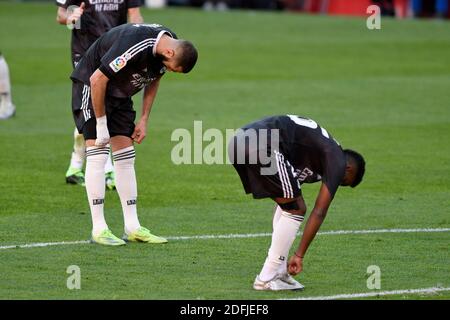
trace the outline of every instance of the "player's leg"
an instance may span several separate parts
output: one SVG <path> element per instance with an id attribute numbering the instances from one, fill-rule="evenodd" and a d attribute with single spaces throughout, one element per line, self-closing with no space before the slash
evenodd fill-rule
<path id="1" fill-rule="evenodd" d="M 273 226 L 272 224 L 273 229 L 271 230 L 275 230 L 276 225 L 279 220 L 280 219 L 282 210 L 278 204 L 277 203 L 274 210 L 273 219 Z"/>
<path id="2" fill-rule="evenodd" d="M 274 199 L 277 204 L 275 210 L 273 221 L 273 232 L 279 229 L 278 223 L 280 220 L 280 218 L 285 217 L 287 213 L 295 216 L 297 215 L 301 216 L 296 218 L 297 220 L 301 220 L 300 224 L 304 219 L 304 215 L 306 212 L 306 206 L 303 197 L 299 196 L 296 200 L 298 204 L 288 204 L 293 203 L 293 199 L 278 198 Z M 287 260 L 286 263 L 281 264 L 278 270 L 278 274 L 283 275 L 288 275 L 287 268 Z M 300 209 L 295 211 L 282 209 L 281 206 L 290 206 L 290 207 L 294 206 Z M 297 229 L 297 232 L 300 227 L 300 225 Z M 291 244 L 290 248 L 293 245 Z"/>
<path id="3" fill-rule="evenodd" d="M 15 107 L 12 102 L 11 93 L 11 86 L 10 82 L 9 69 L 5 59 L 0 52 L 0 119 L 7 119 L 15 115 Z"/>
<path id="4" fill-rule="evenodd" d="M 300 186 L 294 177 L 292 167 L 280 152 L 273 151 L 271 161 L 275 163 L 276 170 L 269 174 L 263 174 L 261 168 L 255 170 L 258 166 L 253 167 L 249 172 L 249 176 L 252 183 L 252 192 L 255 198 L 267 197 L 271 197 L 278 205 L 274 215 L 272 240 L 267 257 L 260 273 L 256 278 L 254 284 L 254 289 L 259 290 L 294 290 L 303 289 L 303 286 L 286 273 L 287 267 L 287 262 L 289 251 L 295 239 L 303 219 L 306 209 L 301 193 Z"/>
<path id="5" fill-rule="evenodd" d="M 304 203 L 296 203 L 302 201 L 299 185 L 293 176 L 290 164 L 280 155 L 268 152 L 270 148 L 263 150 L 254 146 L 248 133 L 239 132 L 230 142 L 228 150 L 229 157 L 240 177 L 246 193 L 252 193 L 254 198 L 258 199 L 270 197 L 278 202 L 273 221 L 274 228 L 271 246 L 266 260 L 260 274 L 256 277 L 253 288 L 257 290 L 296 290 L 304 287 L 285 273 L 288 253 L 303 218 Z M 255 158 L 256 154 L 263 154 L 267 152 L 272 155 L 272 162 L 276 168 L 275 172 L 263 170 L 268 168 L 258 163 L 252 165 L 250 159 Z"/>
<path id="6" fill-rule="evenodd" d="M 126 243 L 112 234 L 107 225 L 104 216 L 104 203 L 105 193 L 104 170 L 105 163 L 109 152 L 109 147 L 99 147 L 95 146 L 96 132 L 96 121 L 93 116 L 94 114 L 90 97 L 90 87 L 79 82 L 75 81 L 72 86 L 72 109 L 75 122 L 78 130 L 83 133 L 84 138 L 86 145 L 86 172 L 85 177 L 86 191 L 91 213 L 92 223 L 92 242 L 107 245 L 122 245 Z"/>
<path id="7" fill-rule="evenodd" d="M 300 196 L 294 199 L 290 198 L 274 198 L 278 205 L 274 215 L 272 241 L 266 260 L 260 273 L 255 281 L 254 288 L 258 290 L 266 290 L 265 286 L 275 279 L 280 279 L 298 289 L 302 289 L 304 287 L 287 274 L 287 262 L 289 251 L 295 239 L 300 226 L 303 221 L 306 208 L 302 197 Z"/>
<path id="8" fill-rule="evenodd" d="M 132 108 L 132 103 L 131 99 L 122 99 L 107 98 L 106 103 L 107 108 L 108 126 L 111 138 L 112 154 L 113 155 L 116 183 L 116 188 L 121 201 L 124 219 L 124 240 L 159 244 L 168 242 L 167 240 L 152 234 L 147 228 L 141 226 L 137 214 L 137 184 L 135 170 L 135 151 L 131 137 L 134 131 L 135 112 Z"/>
<path id="9" fill-rule="evenodd" d="M 77 128 L 75 128 L 73 136 L 74 138 L 74 142 L 69 167 L 66 173 L 66 183 L 73 184 L 77 184 L 85 187 L 85 178 L 83 168 L 86 152 L 86 147 L 85 140 L 82 133 L 81 134 Z M 85 86 L 79 83 L 75 83 L 73 86 L 73 93 L 72 102 L 74 109 L 80 109 L 84 103 L 83 97 L 86 97 L 88 93 L 87 90 L 88 86 L 84 87 Z M 72 63 L 75 68 L 80 58 L 82 57 L 76 57 L 78 58 L 72 57 Z"/>
<path id="10" fill-rule="evenodd" d="M 83 133 L 86 139 L 86 171 L 85 175 L 86 185 L 86 190 L 91 211 L 92 223 L 93 227 L 92 232 L 92 242 L 100 244 L 116 246 L 126 244 L 123 240 L 115 236 L 109 229 L 106 223 L 104 216 L 105 183 L 104 180 L 104 169 L 107 158 L 109 155 L 109 146 L 101 147 L 95 146 L 95 140 L 85 136 L 89 135 L 91 137 L 93 136 L 87 132 L 95 132 L 95 119 L 91 118 L 85 125 L 83 129 Z"/>
<path id="11" fill-rule="evenodd" d="M 116 186 L 121 202 L 124 218 L 124 227 L 125 233 L 130 234 L 137 231 L 141 226 L 138 219 L 136 203 L 137 199 L 137 185 L 134 166 L 135 164 L 135 153 L 132 139 L 126 136 L 119 135 L 111 138 L 112 154 L 116 168 Z"/>
<path id="12" fill-rule="evenodd" d="M 104 169 L 105 163 L 109 154 L 109 146 L 101 147 L 95 146 L 95 139 L 86 139 L 86 172 L 85 176 L 86 180 L 86 190 L 91 211 L 92 221 L 93 226 L 92 233 L 92 241 L 99 244 L 110 245 L 122 245 L 126 243 L 111 233 L 107 225 L 104 216 L 105 183 L 104 182 Z M 95 126 L 95 119 L 89 120 L 94 123 L 93 126 Z"/>
<path id="13" fill-rule="evenodd" d="M 70 164 L 68 169 L 66 172 L 66 183 L 73 184 L 78 184 L 84 186 L 85 184 L 85 178 L 83 170 L 83 165 L 84 165 L 86 149 L 85 145 L 85 141 L 83 135 L 79 133 L 77 128 L 75 128 L 74 133 L 74 141 L 73 150 L 71 156 Z"/>

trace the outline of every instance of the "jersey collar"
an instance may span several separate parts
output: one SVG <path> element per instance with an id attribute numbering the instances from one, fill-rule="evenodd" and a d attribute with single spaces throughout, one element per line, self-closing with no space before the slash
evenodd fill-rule
<path id="1" fill-rule="evenodd" d="M 153 55 L 154 56 L 156 56 L 156 49 L 159 42 L 161 38 L 164 34 L 168 34 L 169 36 L 173 38 L 172 34 L 169 31 L 163 30 L 161 31 L 160 31 L 153 46 L 153 51 L 152 49 Z"/>

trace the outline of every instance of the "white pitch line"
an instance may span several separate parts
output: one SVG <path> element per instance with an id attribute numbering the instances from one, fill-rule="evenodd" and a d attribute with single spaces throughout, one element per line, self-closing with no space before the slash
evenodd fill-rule
<path id="1" fill-rule="evenodd" d="M 14 245 L 0 246 L 0 249 L 2 250 L 11 249 L 28 248 L 45 247 L 50 246 L 67 245 L 87 244 L 91 241 L 84 240 L 80 240 L 82 241 L 66 241 L 58 242 L 38 243 L 32 243 L 28 244 Z"/>
<path id="2" fill-rule="evenodd" d="M 257 233 L 253 234 L 227 234 L 219 235 L 221 234 L 215 235 L 209 235 L 187 236 L 177 236 L 167 237 L 168 240 L 194 240 L 199 239 L 203 240 L 208 239 L 229 239 L 246 238 L 250 238 L 267 237 L 273 235 L 270 233 Z"/>
<path id="3" fill-rule="evenodd" d="M 383 229 L 361 230 L 347 230 L 327 231 L 317 233 L 320 235 L 333 235 L 356 234 L 369 234 L 392 233 L 418 233 L 441 232 L 449 232 L 450 228 L 418 228 L 414 229 Z"/>
<path id="4" fill-rule="evenodd" d="M 398 295 L 421 294 L 434 294 L 438 292 L 450 291 L 450 288 L 430 287 L 432 288 L 410 289 L 403 290 L 383 291 L 378 291 L 364 293 L 348 294 L 343 294 L 327 296 L 305 297 L 294 298 L 282 299 L 278 300 L 327 300 L 348 299 L 374 297 L 392 295 Z"/>
<path id="5" fill-rule="evenodd" d="M 394 233 L 419 233 L 442 232 L 450 232 L 450 228 L 419 228 L 417 229 L 383 229 L 361 230 L 345 230 L 327 231 L 319 232 L 318 235 L 338 235 L 361 234 L 371 234 Z M 186 236 L 173 236 L 165 237 L 169 240 L 196 240 L 219 239 L 230 239 L 247 238 L 270 237 L 273 233 L 257 233 L 253 234 L 229 234 Z M 58 242 L 36 243 L 25 244 L 9 245 L 0 246 L 0 250 L 27 248 L 45 247 L 50 246 L 69 245 L 88 244 L 90 241 L 82 240 L 77 241 L 66 241 Z"/>

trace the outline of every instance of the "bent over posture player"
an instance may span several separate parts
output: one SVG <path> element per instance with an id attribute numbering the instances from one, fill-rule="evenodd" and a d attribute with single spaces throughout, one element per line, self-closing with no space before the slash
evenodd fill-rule
<path id="1" fill-rule="evenodd" d="M 92 237 L 93 242 L 108 245 L 124 245 L 124 241 L 116 237 L 109 229 L 105 221 L 103 212 L 105 191 L 103 173 L 109 150 L 109 142 L 111 144 L 116 175 L 116 187 L 122 204 L 125 226 L 125 233 L 123 238 L 127 241 L 135 241 L 155 243 L 165 243 L 166 239 L 152 235 L 149 230 L 141 226 L 138 219 L 136 206 L 137 188 L 134 165 L 135 157 L 133 142 L 141 143 L 146 136 L 147 124 L 151 108 L 157 92 L 160 80 L 166 70 L 181 73 L 189 73 L 197 62 L 197 51 L 191 42 L 177 39 L 174 33 L 161 25 L 133 24 L 125 24 L 112 29 L 99 38 L 89 49 L 77 65 L 71 76 L 73 83 L 72 110 L 77 129 L 84 136 L 86 143 L 86 189 L 91 211 L 93 224 Z M 142 112 L 140 119 L 135 126 L 135 114 L 131 97 L 144 88 Z"/>
<path id="2" fill-rule="evenodd" d="M 347 186 L 356 187 L 362 180 L 365 170 L 365 161 L 359 153 L 351 150 L 343 150 L 337 141 L 332 138 L 330 134 L 313 120 L 292 115 L 269 117 L 244 126 L 229 143 L 229 157 L 239 175 L 246 193 L 252 193 L 255 199 L 272 198 L 277 204 L 273 219 L 273 231 L 271 245 L 264 266 L 252 285 L 257 290 L 294 290 L 303 289 L 302 285 L 288 274 L 295 275 L 302 271 L 303 260 L 309 246 L 325 218 L 329 207 L 339 186 Z M 306 206 L 301 193 L 301 183 L 313 183 L 321 180 L 322 184 L 313 209 L 308 219 L 298 248 L 287 264 L 287 256 L 306 213 Z"/>

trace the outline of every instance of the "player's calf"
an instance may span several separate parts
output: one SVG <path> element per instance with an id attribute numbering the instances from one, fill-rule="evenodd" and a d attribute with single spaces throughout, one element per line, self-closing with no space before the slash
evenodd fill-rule
<path id="1" fill-rule="evenodd" d="M 104 218 L 104 203 L 105 193 L 104 172 L 104 168 L 109 152 L 109 144 L 108 146 L 102 147 L 91 146 L 86 148 L 86 168 L 85 181 L 88 198 L 91 211 L 93 226 L 93 236 L 96 236 L 108 228 Z"/>

